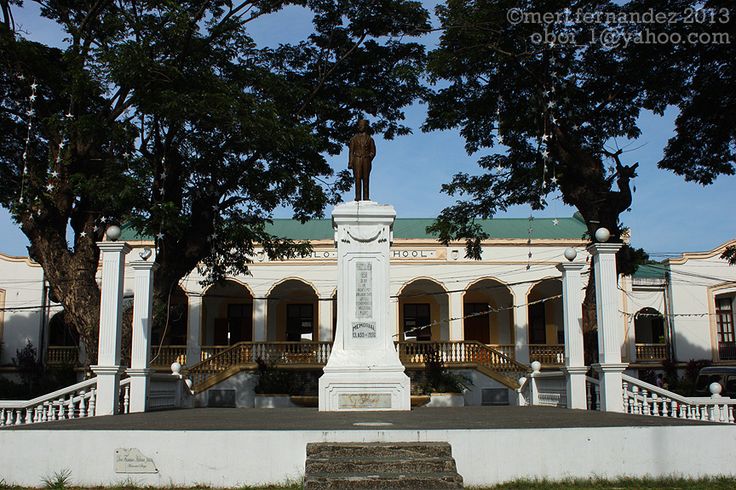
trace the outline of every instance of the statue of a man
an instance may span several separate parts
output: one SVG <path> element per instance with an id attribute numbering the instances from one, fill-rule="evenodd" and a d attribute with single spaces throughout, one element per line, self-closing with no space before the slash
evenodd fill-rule
<path id="1" fill-rule="evenodd" d="M 353 170 L 353 174 L 355 182 L 355 201 L 369 200 L 369 178 L 373 159 L 376 153 L 375 143 L 369 132 L 369 124 L 367 120 L 360 119 L 357 127 L 358 131 L 356 135 L 351 138 L 349 145 L 349 157 L 348 168 Z"/>

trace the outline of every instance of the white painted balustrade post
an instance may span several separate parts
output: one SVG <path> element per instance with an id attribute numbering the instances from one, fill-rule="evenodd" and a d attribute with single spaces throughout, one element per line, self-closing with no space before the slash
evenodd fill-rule
<path id="1" fill-rule="evenodd" d="M 97 245 L 101 251 L 102 267 L 102 273 L 98 359 L 97 365 L 89 366 L 97 376 L 97 389 L 96 410 L 93 415 L 111 415 L 118 413 L 118 408 L 120 385 L 120 376 L 124 369 L 121 365 L 121 335 L 124 265 L 125 256 L 131 249 L 126 243 L 114 241 L 120 237 L 120 229 L 116 226 L 110 226 L 107 231 L 107 236 L 110 241 L 98 242 Z"/>
<path id="2" fill-rule="evenodd" d="M 153 302 L 153 273 L 157 267 L 152 258 L 149 250 L 144 249 L 140 255 L 142 260 L 129 263 L 135 272 L 134 298 L 132 332 L 131 365 L 127 372 L 131 379 L 130 388 L 129 413 L 146 412 L 151 370 L 149 366 L 151 347 L 152 310 Z"/>
<path id="3" fill-rule="evenodd" d="M 584 362 L 584 355 L 582 321 L 581 271 L 586 265 L 581 262 L 573 262 L 577 254 L 574 248 L 568 248 L 564 253 L 569 262 L 559 264 L 557 268 L 562 274 L 563 302 L 564 350 L 564 370 L 566 378 L 567 408 L 582 409 L 587 409 L 586 390 L 586 376 L 587 368 Z"/>
<path id="4" fill-rule="evenodd" d="M 530 380 L 530 400 L 528 400 L 532 406 L 539 405 L 539 391 L 536 378 L 538 377 L 541 372 L 541 363 L 538 361 L 534 361 L 531 363 L 532 373 L 529 374 Z"/>
<path id="5" fill-rule="evenodd" d="M 619 243 L 606 243 L 611 234 L 605 228 L 601 228 L 595 232 L 598 242 L 588 246 L 588 251 L 593 257 L 594 267 L 599 358 L 599 363 L 593 366 L 599 371 L 601 390 L 601 407 L 602 411 L 623 412 L 622 374 L 627 365 L 622 363 L 621 354 L 624 334 L 619 311 L 616 263 L 616 253 L 623 245 Z"/>

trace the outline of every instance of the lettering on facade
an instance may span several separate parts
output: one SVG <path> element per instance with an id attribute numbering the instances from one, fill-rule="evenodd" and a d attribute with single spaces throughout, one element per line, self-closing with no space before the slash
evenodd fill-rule
<path id="1" fill-rule="evenodd" d="M 115 459 L 114 468 L 116 473 L 159 473 L 152 459 L 142 454 L 140 450 L 136 448 L 117 448 L 115 451 Z"/>
<path id="2" fill-rule="evenodd" d="M 399 260 L 411 260 L 434 259 L 440 259 L 444 257 L 436 249 L 391 249 L 389 258 Z M 308 255 L 282 260 L 337 260 L 337 251 L 334 249 L 328 249 L 326 250 L 312 250 Z M 262 261 L 259 255 L 259 261 Z"/>
<path id="3" fill-rule="evenodd" d="M 376 338 L 376 322 L 352 322 L 352 338 Z"/>
<path id="4" fill-rule="evenodd" d="M 437 251 L 433 249 L 395 249 L 391 251 L 391 258 L 398 259 L 433 259 L 437 257 Z"/>
<path id="5" fill-rule="evenodd" d="M 338 409 L 387 409 L 391 408 L 391 393 L 340 393 L 338 396 Z"/>
<path id="6" fill-rule="evenodd" d="M 355 300 L 355 314 L 357 319 L 368 319 L 373 318 L 372 266 L 371 262 L 361 261 L 363 262 L 356 262 L 356 277 Z"/>

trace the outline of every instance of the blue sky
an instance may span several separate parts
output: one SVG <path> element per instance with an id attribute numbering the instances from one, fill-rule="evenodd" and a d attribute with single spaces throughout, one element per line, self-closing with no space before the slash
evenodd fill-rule
<path id="1" fill-rule="evenodd" d="M 619 146 L 629 149 L 624 155 L 624 163 L 639 162 L 638 177 L 635 181 L 636 191 L 631 211 L 622 215 L 622 221 L 632 229 L 632 244 L 655 254 L 709 250 L 736 236 L 736 215 L 733 211 L 733 199 L 736 177 L 720 177 L 713 185 L 706 187 L 686 182 L 680 177 L 656 167 L 668 138 L 672 136 L 676 111 L 669 109 L 662 118 L 646 113 L 639 119 L 643 135 L 636 141 L 618 141 Z M 399 217 L 434 217 L 446 206 L 452 203 L 452 199 L 440 193 L 440 187 L 458 172 L 477 172 L 476 157 L 467 155 L 464 149 L 464 142 L 456 131 L 422 133 L 420 128 L 425 116 L 425 106 L 417 104 L 408 109 L 406 124 L 413 129 L 413 134 L 390 141 L 377 139 L 377 154 L 371 176 L 371 196 L 373 200 L 394 205 Z M 291 8 L 264 21 L 250 24 L 253 36 L 260 42 L 274 44 L 304 37 L 309 31 L 309 16 L 301 8 Z M 16 11 L 16 22 L 33 40 L 59 45 L 62 36 L 55 24 L 39 17 L 35 4 L 26 0 L 24 9 Z M 0 209 L 0 252 L 12 255 L 25 255 L 28 242 L 4 209 Z M 551 198 L 547 210 L 533 212 L 534 217 L 571 216 L 575 210 L 562 204 L 559 199 Z M 529 217 L 529 207 L 518 206 L 498 217 Z M 346 167 L 348 157 L 344 154 L 329 160 L 333 167 L 338 170 Z M 438 38 L 435 34 L 422 40 L 431 48 Z M 282 210 L 277 217 L 289 217 L 287 210 Z M 352 193 L 344 196 L 348 201 Z"/>

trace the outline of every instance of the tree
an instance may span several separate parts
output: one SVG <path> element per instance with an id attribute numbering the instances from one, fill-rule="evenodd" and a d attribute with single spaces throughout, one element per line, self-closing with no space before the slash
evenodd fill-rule
<path id="1" fill-rule="evenodd" d="M 474 220 L 487 218 L 514 205 L 528 204 L 534 209 L 544 209 L 551 193 L 560 192 L 563 203 L 576 207 L 584 218 L 590 239 L 595 241 L 595 230 L 603 226 L 611 231 L 612 241 L 622 242 L 625 229 L 620 217 L 632 204 L 633 183 L 638 163 L 626 163 L 626 153 L 616 145 L 617 138 L 634 139 L 642 134 L 637 122 L 642 109 L 661 115 L 668 105 L 680 102 L 687 96 L 690 65 L 672 56 L 684 48 L 674 43 L 647 42 L 643 35 L 672 35 L 682 24 L 628 22 L 651 8 L 649 2 L 571 2 L 554 1 L 516 2 L 503 0 L 469 1 L 450 0 L 437 10 L 443 31 L 439 47 L 428 55 L 431 80 L 443 85 L 428 98 L 429 111 L 424 130 L 460 128 L 469 154 L 505 146 L 504 152 L 483 154 L 479 157 L 480 175 L 457 174 L 442 191 L 462 197 L 455 204 L 443 210 L 431 229 L 444 241 L 465 239 L 469 257 L 481 256 L 481 240 L 488 237 Z M 630 275 L 647 254 L 624 245 L 616 258 L 619 272 Z M 657 6 L 663 11 L 679 12 L 679 22 L 692 2 L 666 2 Z M 594 285 L 590 280 L 586 295 L 586 325 L 593 325 Z"/>
<path id="2" fill-rule="evenodd" d="M 0 142 L 0 203 L 11 211 L 31 243 L 30 253 L 44 268 L 54 295 L 63 303 L 93 362 L 96 357 L 96 337 L 100 294 L 94 278 L 99 257 L 96 246 L 109 222 L 129 223 L 142 234 L 157 237 L 155 296 L 159 311 L 178 281 L 195 267 L 202 267 L 212 282 L 231 272 L 245 272 L 256 243 L 273 259 L 306 252 L 308 245 L 269 235 L 265 226 L 278 206 L 290 206 L 299 221 L 321 216 L 326 205 L 337 201 L 350 180 L 346 171 L 334 176 L 324 155 L 338 153 L 351 134 L 358 116 L 371 116 L 374 129 L 388 138 L 407 133 L 401 110 L 423 92 L 419 80 L 424 54 L 421 45 L 403 41 L 402 35 L 427 29 L 427 12 L 416 2 L 402 0 L 352 1 L 234 2 L 223 0 L 178 2 L 90 0 L 70 2 L 40 1 L 42 15 L 59 23 L 70 38 L 63 49 L 40 45 L 13 33 L 8 22 L 1 29 L 2 54 L 0 126 L 9 137 Z M 249 25 L 292 4 L 312 10 L 314 32 L 300 42 L 272 47 L 258 46 L 249 33 Z"/>
<path id="3" fill-rule="evenodd" d="M 736 26 L 733 2 L 721 1 L 710 1 L 701 6 L 707 21 L 684 24 L 687 31 L 699 36 L 701 42 L 670 45 L 669 57 L 673 63 L 681 64 L 688 75 L 679 81 L 683 89 L 681 96 L 675 103 L 680 111 L 675 123 L 675 134 L 669 141 L 658 167 L 671 170 L 689 181 L 697 182 L 705 186 L 711 184 L 720 175 L 734 175 L 736 171 L 736 83 Z M 736 265 L 736 247 L 728 247 L 722 257 Z M 696 8 L 696 2 L 690 2 L 689 7 Z"/>
<path id="4" fill-rule="evenodd" d="M 576 207 L 585 219 L 591 240 L 597 227 L 607 227 L 618 242 L 624 229 L 619 216 L 632 205 L 632 181 L 638 164 L 626 165 L 624 151 L 614 146 L 616 138 L 637 138 L 641 133 L 636 120 L 643 109 L 661 114 L 669 103 L 680 106 L 676 135 L 667 146 L 664 159 L 658 164 L 706 185 L 717 175 L 734 173 L 734 80 L 733 47 L 717 33 L 733 33 L 732 6 L 720 1 L 706 2 L 698 15 L 699 2 L 663 2 L 653 11 L 649 1 L 631 1 L 626 3 L 541 1 L 521 3 L 502 0 L 465 2 L 451 0 L 437 10 L 444 31 L 439 48 L 430 54 L 429 69 L 433 80 L 447 83 L 430 97 L 426 130 L 460 128 L 470 154 L 501 144 L 508 146 L 507 153 L 480 156 L 481 175 L 458 174 L 443 190 L 449 194 L 470 196 L 443 211 L 433 228 L 443 240 L 467 239 L 469 256 L 479 256 L 482 231 L 472 222 L 519 204 L 530 204 L 534 210 L 544 208 L 550 192 L 561 191 L 563 202 Z M 643 255 L 624 246 L 618 257 L 619 271 L 630 274 Z M 676 21 L 648 22 L 645 15 L 654 12 Z"/>

